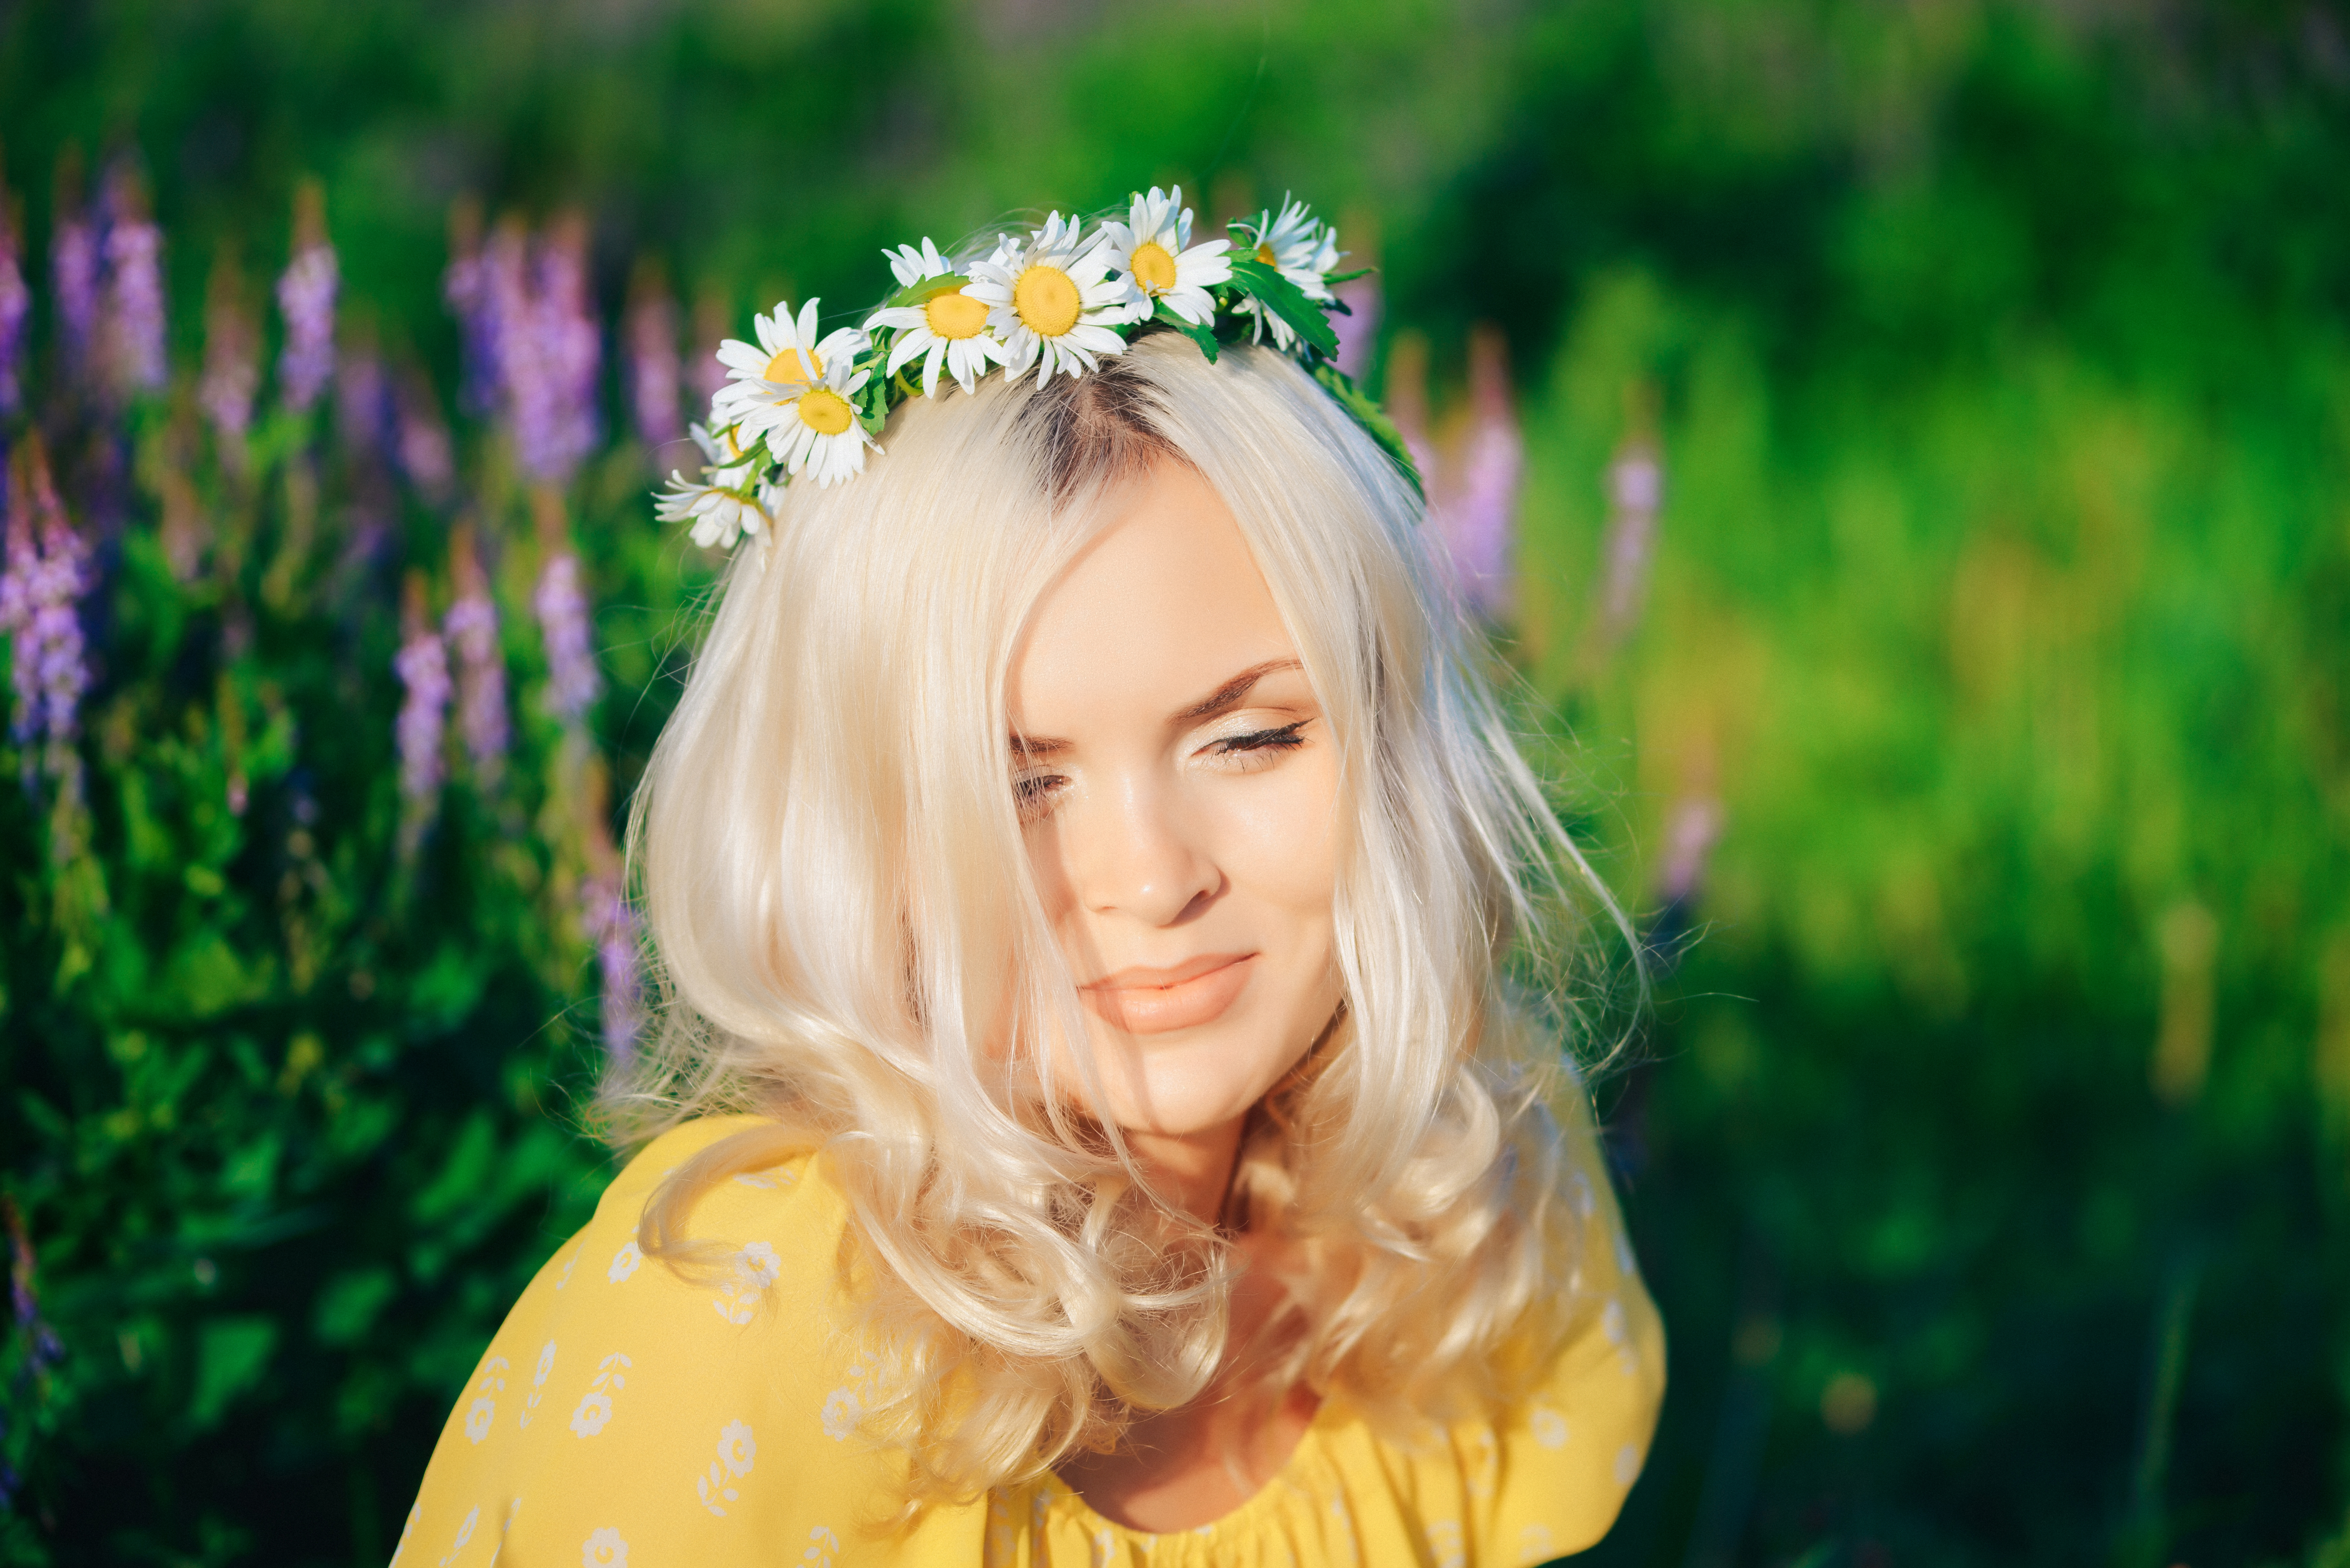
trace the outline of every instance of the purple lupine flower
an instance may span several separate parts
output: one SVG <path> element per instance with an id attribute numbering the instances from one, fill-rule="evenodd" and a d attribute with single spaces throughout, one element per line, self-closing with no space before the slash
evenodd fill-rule
<path id="1" fill-rule="evenodd" d="M 534 607 L 541 624 L 549 667 L 549 683 L 546 700 L 548 710 L 569 725 L 582 724 L 600 689 L 600 677 L 592 653 L 588 606 L 576 556 L 565 545 L 548 556 L 534 593 Z"/>
<path id="2" fill-rule="evenodd" d="M 396 384 L 395 400 L 398 424 L 397 456 L 399 466 L 418 493 L 433 504 L 445 504 L 454 493 L 455 469 L 452 441 L 432 383 L 421 369 L 411 364 Z"/>
<path id="3" fill-rule="evenodd" d="M 165 302 L 160 264 L 161 233 L 150 215 L 135 171 L 126 162 L 117 162 L 108 178 L 104 202 L 107 223 L 101 251 L 103 264 L 99 330 L 109 383 L 119 397 L 161 389 L 169 377 L 165 344 Z"/>
<path id="4" fill-rule="evenodd" d="M 459 401 L 463 411 L 484 418 L 495 411 L 502 384 L 501 305 L 512 302 L 500 296 L 498 270 L 504 265 L 518 276 L 520 243 L 509 225 L 502 225 L 488 249 L 481 243 L 479 206 L 469 199 L 457 204 L 452 214 L 452 259 L 443 277 L 443 296 L 460 320 L 462 376 Z"/>
<path id="5" fill-rule="evenodd" d="M 1607 472 L 1611 515 L 1606 544 L 1606 576 L 1601 625 L 1611 646 L 1628 635 L 1638 615 L 1654 545 L 1657 519 L 1662 504 L 1664 477 L 1660 459 L 1654 445 L 1638 437 L 1623 446 Z"/>
<path id="6" fill-rule="evenodd" d="M 1368 370 L 1380 321 L 1382 299 L 1376 274 L 1338 285 L 1334 293 L 1351 313 L 1334 316 L 1331 321 L 1339 339 L 1337 368 L 1349 378 L 1359 380 Z"/>
<path id="7" fill-rule="evenodd" d="M 1471 411 L 1457 489 L 1448 496 L 1440 518 L 1440 531 L 1466 605 L 1479 615 L 1494 615 L 1504 607 L 1519 488 L 1523 464 L 1523 443 L 1513 406 L 1503 341 L 1496 329 L 1482 327 L 1472 337 L 1471 362 Z"/>
<path id="8" fill-rule="evenodd" d="M 389 383 L 381 359 L 369 348 L 345 351 L 338 358 L 335 379 L 338 433 L 347 451 L 359 457 L 372 458 L 381 453 L 392 433 L 394 419 Z"/>
<path id="9" fill-rule="evenodd" d="M 1675 802 L 1666 829 L 1666 853 L 1659 880 L 1659 889 L 1668 904 L 1686 905 L 1693 899 L 1700 888 L 1707 862 L 1722 829 L 1722 812 L 1720 803 L 1710 796 L 1687 795 Z"/>
<path id="10" fill-rule="evenodd" d="M 567 482 L 598 441 L 596 393 L 600 359 L 600 334 L 589 309 L 585 226 L 574 219 L 542 239 L 536 247 L 521 329 L 506 331 L 502 341 L 504 393 L 519 463 L 529 477 L 560 486 Z"/>
<path id="11" fill-rule="evenodd" d="M 624 1063 L 633 1052 L 644 1021 L 643 988 L 639 967 L 639 917 L 624 894 L 617 867 L 591 876 L 582 887 L 583 924 L 596 950 L 601 983 L 601 1031 L 608 1055 L 616 1064 Z"/>
<path id="12" fill-rule="evenodd" d="M 10 736 L 21 748 L 32 739 L 39 724 L 37 656 L 28 634 L 35 595 L 41 577 L 41 550 L 24 483 L 12 469 L 0 493 L 6 505 L 5 530 L 0 530 L 0 630 L 8 636 L 11 651 L 11 681 L 15 699 L 10 716 Z"/>
<path id="13" fill-rule="evenodd" d="M 629 400 L 639 439 L 650 449 L 682 438 L 677 309 L 668 292 L 656 282 L 647 282 L 629 308 L 627 329 Z"/>
<path id="14" fill-rule="evenodd" d="M 15 1197 L 0 1195 L 0 1223 L 4 1223 L 9 1240 L 12 1315 L 16 1328 L 27 1336 L 29 1352 L 26 1364 L 19 1368 L 18 1376 L 35 1376 L 63 1358 L 65 1346 L 41 1314 L 36 1286 L 37 1261 Z"/>
<path id="15" fill-rule="evenodd" d="M 86 212 L 62 206 L 52 234 L 51 271 L 60 361 L 68 379 L 79 379 L 89 371 L 99 312 L 99 249 L 97 233 Z"/>
<path id="16" fill-rule="evenodd" d="M 421 836 L 442 781 L 444 719 L 452 691 L 444 646 L 425 608 L 421 576 L 411 575 L 407 585 L 402 644 L 394 658 L 394 670 L 404 688 L 403 701 L 395 721 L 395 740 L 400 760 L 400 786 L 404 804 L 401 839 L 403 851 L 412 851 Z"/>
<path id="17" fill-rule="evenodd" d="M 459 530 L 452 547 L 452 573 L 457 594 L 443 620 L 443 633 L 458 658 L 458 728 L 473 768 L 476 787 L 485 793 L 495 787 L 510 740 L 510 723 L 506 704 L 506 682 L 497 610 L 468 530 Z"/>
<path id="18" fill-rule="evenodd" d="M 18 237 L 10 218 L 11 203 L 5 186 L 0 186 L 0 418 L 17 412 L 23 405 L 22 369 L 26 332 L 32 298 L 23 274 Z"/>
<path id="19" fill-rule="evenodd" d="M 54 751 L 69 744 L 77 733 L 78 703 L 91 683 L 78 606 L 88 587 L 87 544 L 75 530 L 55 490 L 43 449 L 34 441 L 21 452 L 10 483 L 5 567 L 0 567 L 0 630 L 10 636 L 15 706 L 11 732 L 20 747 L 46 740 Z"/>
<path id="20" fill-rule="evenodd" d="M 276 286 L 276 296 L 285 327 L 285 338 L 277 368 L 280 403 L 296 415 L 309 411 L 327 387 L 335 371 L 335 308 L 339 283 L 338 261 L 326 232 L 322 194 L 316 184 L 305 184 L 296 194 L 294 253 Z"/>
<path id="21" fill-rule="evenodd" d="M 198 389 L 198 400 L 224 452 L 240 452 L 249 427 L 260 381 L 256 327 L 242 299 L 237 274 L 225 256 L 216 260 L 206 308 L 204 360 Z"/>

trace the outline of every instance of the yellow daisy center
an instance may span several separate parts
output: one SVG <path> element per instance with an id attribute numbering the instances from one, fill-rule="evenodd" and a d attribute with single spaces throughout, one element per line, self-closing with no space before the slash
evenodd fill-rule
<path id="1" fill-rule="evenodd" d="M 1056 338 L 1066 335 L 1077 323 L 1081 311 L 1081 295 L 1070 275 L 1056 266 L 1038 265 L 1026 268 L 1014 285 L 1013 306 L 1021 321 L 1042 337 Z"/>
<path id="2" fill-rule="evenodd" d="M 815 388 L 803 394 L 797 400 L 797 414 L 800 421 L 819 435 L 829 436 L 841 434 L 848 430 L 855 418 L 854 410 L 847 400 L 827 388 Z"/>
<path id="3" fill-rule="evenodd" d="M 979 335 L 985 327 L 989 308 L 983 304 L 957 290 L 935 296 L 924 306 L 925 320 L 930 330 L 939 337 L 952 340 L 966 339 Z"/>
<path id="4" fill-rule="evenodd" d="M 813 350 L 788 347 L 773 356 L 763 372 L 764 379 L 782 383 L 813 383 L 821 379 L 824 366 Z"/>
<path id="5" fill-rule="evenodd" d="M 1174 287 L 1179 280 L 1176 258 L 1156 241 L 1147 241 L 1136 246 L 1130 260 L 1129 270 L 1136 282 L 1153 295 L 1162 294 Z"/>
<path id="6" fill-rule="evenodd" d="M 1270 265 L 1277 265 L 1277 258 L 1272 246 L 1267 243 L 1261 241 L 1255 248 L 1253 259 L 1261 263 Z"/>

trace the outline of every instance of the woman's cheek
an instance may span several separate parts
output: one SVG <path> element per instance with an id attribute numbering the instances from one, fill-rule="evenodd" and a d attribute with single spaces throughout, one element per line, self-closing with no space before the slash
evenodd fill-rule
<path id="1" fill-rule="evenodd" d="M 1229 876 L 1256 896 L 1298 912 L 1328 912 L 1337 884 L 1337 770 L 1312 753 L 1254 778 L 1260 788 L 1244 798 L 1232 818 L 1232 854 L 1223 857 Z"/>

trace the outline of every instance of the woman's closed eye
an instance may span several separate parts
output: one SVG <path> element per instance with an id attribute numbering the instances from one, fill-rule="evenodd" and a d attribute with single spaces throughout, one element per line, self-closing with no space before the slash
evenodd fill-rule
<path id="1" fill-rule="evenodd" d="M 1301 732 L 1312 722 L 1308 717 L 1277 728 L 1254 731 L 1213 739 L 1203 749 L 1201 754 L 1216 761 L 1236 764 L 1243 770 L 1267 765 L 1280 754 L 1296 750 L 1308 742 Z"/>
<path id="2" fill-rule="evenodd" d="M 1219 772 L 1242 773 L 1257 771 L 1310 743 L 1303 731 L 1314 721 L 1309 717 L 1281 726 L 1213 737 L 1202 743 L 1193 754 Z M 1072 780 L 1065 774 L 1039 770 L 1015 774 L 1011 784 L 1018 815 L 1024 824 L 1037 821 L 1052 812 L 1059 796 L 1070 786 Z"/>

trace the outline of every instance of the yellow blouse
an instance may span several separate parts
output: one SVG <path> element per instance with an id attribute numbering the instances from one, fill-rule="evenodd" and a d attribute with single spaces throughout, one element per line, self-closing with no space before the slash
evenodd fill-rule
<path id="1" fill-rule="evenodd" d="M 1637 1275 L 1587 1122 L 1578 1128 L 1574 1192 L 1596 1241 L 1581 1266 L 1604 1303 L 1537 1393 L 1492 1419 L 1431 1428 L 1422 1445 L 1383 1441 L 1336 1400 L 1326 1401 L 1285 1469 L 1248 1502 L 1209 1526 L 1154 1536 L 1113 1524 L 1052 1477 L 962 1504 L 930 1508 L 911 1528 L 885 1535 L 868 1522 L 901 1489 L 903 1459 L 861 1440 L 856 1428 L 870 1366 L 848 1348 L 850 1315 L 833 1282 L 847 1210 L 816 1158 L 723 1182 L 695 1209 L 693 1231 L 732 1250 L 733 1276 L 721 1285 L 693 1284 L 640 1256 L 634 1237 L 642 1205 L 665 1173 L 749 1118 L 719 1117 L 686 1124 L 650 1144 L 608 1187 L 591 1221 L 540 1270 L 491 1344 L 447 1421 L 391 1562 L 400 1568 L 712 1568 L 723 1564 L 915 1568 L 1310 1568 L 1534 1564 L 1590 1546 L 1607 1531 L 1640 1468 L 1663 1389 L 1662 1328 Z"/>

